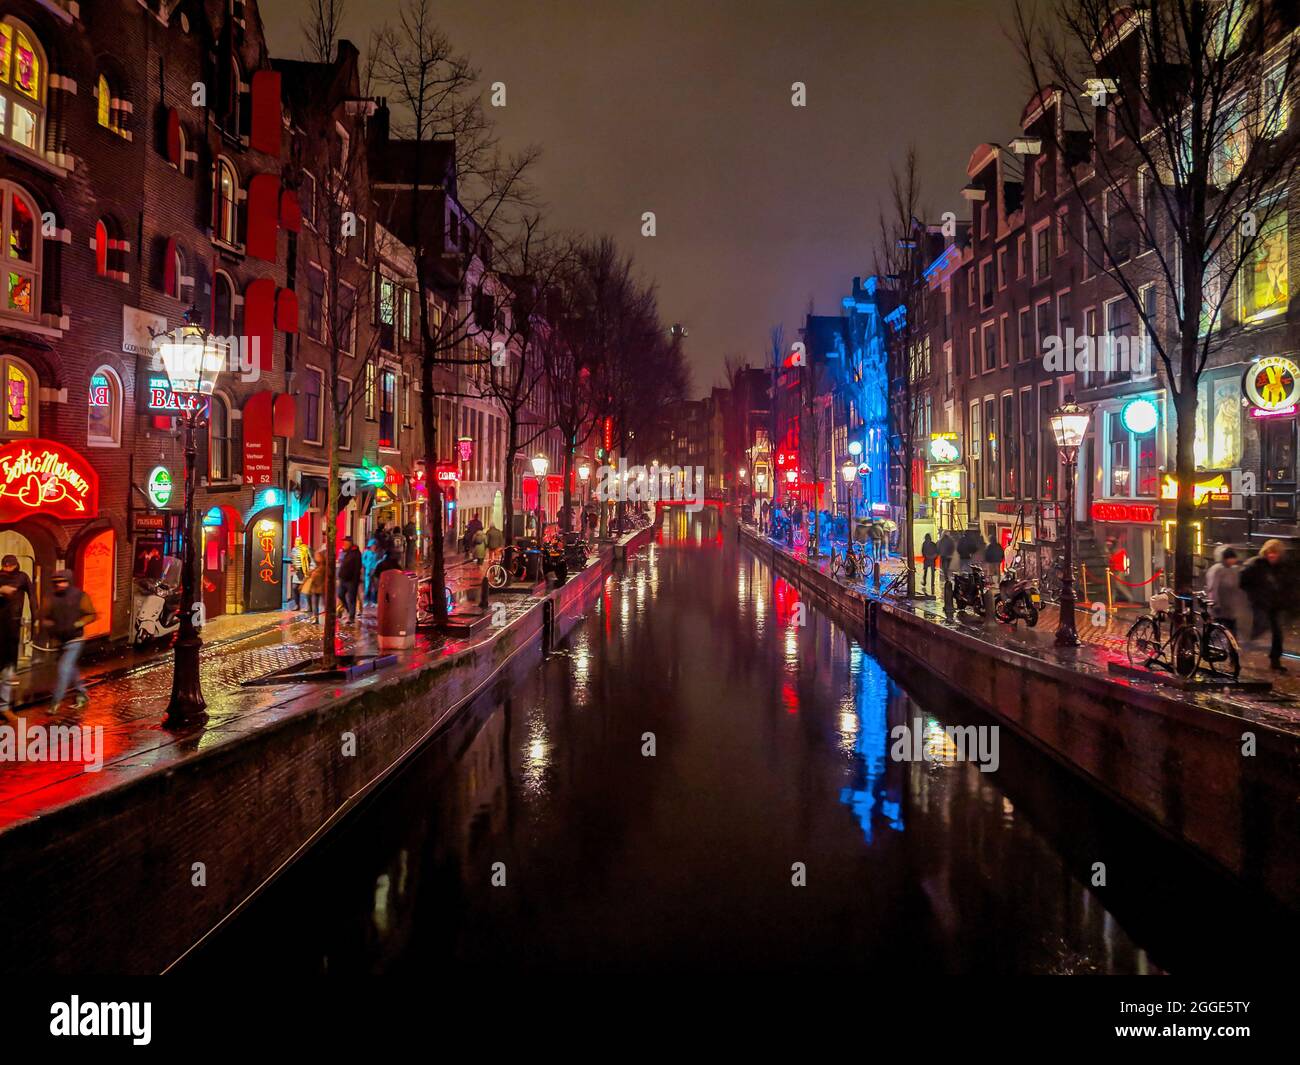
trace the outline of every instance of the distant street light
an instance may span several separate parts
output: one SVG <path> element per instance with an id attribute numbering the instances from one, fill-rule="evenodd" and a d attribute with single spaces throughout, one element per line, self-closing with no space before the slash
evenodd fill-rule
<path id="1" fill-rule="evenodd" d="M 539 453 L 530 460 L 537 483 L 538 505 L 537 509 L 538 517 L 537 537 L 539 548 L 541 544 L 544 518 L 543 494 L 545 481 L 549 467 L 549 460 L 545 454 Z"/>
<path id="2" fill-rule="evenodd" d="M 202 643 L 194 618 L 197 554 L 195 550 L 194 521 L 194 492 L 196 479 L 197 449 L 195 430 L 205 416 L 219 376 L 229 355 L 227 346 L 194 321 L 198 313 L 192 308 L 184 315 L 185 325 L 174 331 L 157 334 L 152 341 L 153 353 L 167 375 L 171 393 L 181 399 L 185 446 L 184 545 L 179 631 L 175 646 L 172 690 L 164 721 L 166 727 L 181 727 L 201 723 L 207 718 L 205 701 L 201 689 L 199 660 Z"/>
<path id="3" fill-rule="evenodd" d="M 1075 624 L 1075 602 L 1073 571 L 1074 503 L 1074 482 L 1078 452 L 1085 439 L 1090 419 L 1090 411 L 1074 402 L 1072 395 L 1067 395 L 1065 402 L 1050 414 L 1050 423 L 1065 470 L 1066 503 L 1065 538 L 1058 626 L 1055 635 L 1055 645 L 1065 647 L 1077 646 L 1081 643 Z"/>

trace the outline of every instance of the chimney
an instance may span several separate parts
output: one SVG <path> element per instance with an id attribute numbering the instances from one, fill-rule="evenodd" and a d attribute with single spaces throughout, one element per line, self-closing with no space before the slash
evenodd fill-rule
<path id="1" fill-rule="evenodd" d="M 376 100 L 377 105 L 370 121 L 370 129 L 373 142 L 377 145 L 386 144 L 389 139 L 390 127 L 390 114 L 386 97 L 381 97 Z"/>

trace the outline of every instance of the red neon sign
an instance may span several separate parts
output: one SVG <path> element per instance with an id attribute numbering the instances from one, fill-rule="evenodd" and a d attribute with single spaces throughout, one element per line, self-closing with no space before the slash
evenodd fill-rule
<path id="1" fill-rule="evenodd" d="M 441 485 L 455 485 L 459 480 L 459 471 L 457 466 L 453 463 L 439 463 L 436 468 L 435 473 L 436 481 Z"/>
<path id="2" fill-rule="evenodd" d="M 1125 503 L 1093 502 L 1091 509 L 1091 515 L 1094 520 L 1109 522 L 1153 523 L 1156 519 L 1156 506 L 1147 504 Z"/>
<path id="3" fill-rule="evenodd" d="M 38 513 L 61 520 L 83 520 L 98 514 L 98 478 L 94 469 L 76 452 L 56 442 L 42 439 L 15 440 L 0 448 L 0 521 L 20 520 Z"/>

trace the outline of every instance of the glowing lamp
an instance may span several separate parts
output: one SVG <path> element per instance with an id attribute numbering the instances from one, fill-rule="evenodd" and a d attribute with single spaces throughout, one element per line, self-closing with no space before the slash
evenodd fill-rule
<path id="1" fill-rule="evenodd" d="M 1085 438 L 1090 418 L 1090 412 L 1085 408 L 1075 403 L 1072 396 L 1067 396 L 1064 404 L 1054 410 L 1050 416 L 1050 423 L 1058 448 L 1065 452 L 1077 451 Z"/>
<path id="2" fill-rule="evenodd" d="M 578 467 L 577 471 L 579 479 L 584 483 L 589 479 L 591 472 L 590 466 L 586 464 L 583 464 Z"/>
<path id="3" fill-rule="evenodd" d="M 228 354 L 226 345 L 200 326 L 187 324 L 169 333 L 159 334 L 153 341 L 153 353 L 166 372 L 171 390 L 174 394 L 210 396 L 214 393 L 218 377 L 225 366 Z"/>
<path id="4" fill-rule="evenodd" d="M 1138 435 L 1143 435 L 1154 430 L 1158 422 L 1158 409 L 1152 400 L 1145 398 L 1139 398 L 1131 401 L 1122 409 L 1121 422 L 1128 431 Z"/>
<path id="5" fill-rule="evenodd" d="M 549 468 L 549 459 L 543 454 L 539 453 L 531 459 L 531 464 L 534 475 L 539 479 L 545 477 Z"/>
<path id="6" fill-rule="evenodd" d="M 742 480 L 746 479 L 747 472 L 745 468 L 742 467 L 738 469 L 738 477 Z"/>
<path id="7" fill-rule="evenodd" d="M 849 442 L 848 449 L 849 454 L 855 458 L 861 454 L 862 450 L 862 444 L 857 440 Z"/>
<path id="8" fill-rule="evenodd" d="M 858 471 L 857 465 L 851 461 L 846 461 L 841 468 L 842 479 L 848 484 L 852 483 L 857 475 Z"/>

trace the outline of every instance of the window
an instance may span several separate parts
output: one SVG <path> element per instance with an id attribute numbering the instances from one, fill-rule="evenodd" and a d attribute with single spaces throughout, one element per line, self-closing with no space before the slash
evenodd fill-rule
<path id="1" fill-rule="evenodd" d="M 1047 157 L 1041 154 L 1034 160 L 1033 169 L 1033 178 L 1034 198 L 1036 199 L 1042 196 L 1046 191 L 1045 180 Z"/>
<path id="2" fill-rule="evenodd" d="M 1286 92 L 1288 79 L 1287 66 L 1285 61 L 1263 75 L 1261 98 L 1260 134 L 1261 138 L 1272 138 L 1277 136 L 1289 126 L 1290 108 Z"/>
<path id="3" fill-rule="evenodd" d="M 402 293 L 402 339 L 408 341 L 411 339 L 412 331 L 412 291 L 408 288 L 403 288 Z"/>
<path id="4" fill-rule="evenodd" d="M 1034 350 L 1034 339 L 1031 326 L 1031 312 L 1027 306 L 1018 310 L 1018 326 L 1019 344 L 1018 359 L 1022 362 L 1027 361 L 1032 357 Z"/>
<path id="5" fill-rule="evenodd" d="M 1084 310 L 1084 335 L 1088 338 L 1091 357 L 1087 366 L 1083 367 L 1083 387 L 1094 387 L 1104 382 L 1104 375 L 1100 370 L 1097 359 L 1098 330 L 1097 325 L 1097 311 L 1095 307 L 1089 307 Z"/>
<path id="6" fill-rule="evenodd" d="M 170 250 L 171 261 L 169 271 L 165 272 L 165 294 L 176 299 L 180 299 L 182 295 L 182 279 L 184 275 L 184 262 L 183 255 L 180 249 L 173 245 Z"/>
<path id="7" fill-rule="evenodd" d="M 351 406 L 352 390 L 352 379 L 340 375 L 337 380 L 336 399 L 336 408 L 340 424 L 338 428 L 338 434 L 339 446 L 341 450 L 350 450 L 352 441 L 352 412 Z"/>
<path id="8" fill-rule="evenodd" d="M 1035 324 L 1037 345 L 1040 352 L 1046 351 L 1047 338 L 1057 334 L 1053 320 L 1051 299 L 1044 299 L 1035 305 Z"/>
<path id="9" fill-rule="evenodd" d="M 1129 379 L 1132 375 L 1131 360 L 1127 357 L 1131 343 L 1135 339 L 1133 325 L 1133 309 L 1127 297 L 1120 297 L 1105 303 L 1106 327 L 1106 336 L 1101 367 L 1106 373 L 1105 380 L 1110 383 Z"/>
<path id="10" fill-rule="evenodd" d="M 395 351 L 396 339 L 395 329 L 396 319 L 396 285 L 392 279 L 381 275 L 378 282 L 377 321 L 380 337 L 380 347 L 387 351 Z"/>
<path id="11" fill-rule="evenodd" d="M 34 152 L 43 151 L 44 143 L 46 72 L 43 51 L 34 35 L 21 23 L 7 17 L 0 21 L 0 136 Z"/>
<path id="12" fill-rule="evenodd" d="M 3 379 L 5 420 L 1 435 L 6 437 L 39 435 L 39 418 L 37 380 L 35 374 L 29 365 L 11 356 L 2 356 L 0 360 L 0 375 Z"/>
<path id="13" fill-rule="evenodd" d="M 105 221 L 102 219 L 97 221 L 95 229 L 94 248 L 96 260 L 96 272 L 98 276 L 106 276 L 109 268 L 109 230 Z"/>
<path id="14" fill-rule="evenodd" d="M 1250 139 L 1251 133 L 1245 96 L 1239 96 L 1235 101 L 1221 105 L 1222 116 L 1220 120 L 1222 133 L 1212 152 L 1210 181 L 1221 188 L 1234 180 L 1243 168 L 1250 151 Z"/>
<path id="15" fill-rule="evenodd" d="M 1056 499 L 1057 473 L 1059 462 L 1059 455 L 1050 421 L 1050 416 L 1055 407 L 1052 384 L 1044 383 L 1039 386 L 1039 427 L 1041 439 L 1040 498 L 1047 499 Z"/>
<path id="16" fill-rule="evenodd" d="M 1090 279 L 1096 275 L 1096 265 L 1093 258 L 1102 259 L 1103 254 L 1094 236 L 1093 228 L 1097 217 L 1097 203 L 1095 199 L 1088 202 L 1083 212 L 1082 225 L 1082 275 L 1085 280 Z"/>
<path id="17" fill-rule="evenodd" d="M 1016 251 L 1017 265 L 1017 278 L 1023 279 L 1025 277 L 1027 268 L 1026 253 L 1026 238 L 1023 233 L 1017 237 Z"/>
<path id="18" fill-rule="evenodd" d="M 980 424 L 980 400 L 972 400 L 969 405 L 968 454 L 971 459 L 978 461 L 982 452 L 982 440 Z"/>
<path id="19" fill-rule="evenodd" d="M 340 280 L 338 294 L 339 304 L 337 318 L 338 345 L 341 350 L 350 354 L 354 352 L 356 305 L 356 297 L 355 288 L 346 282 Z"/>
<path id="20" fill-rule="evenodd" d="M 1008 282 L 1008 248 L 1004 246 L 997 250 L 997 284 L 999 291 L 1004 290 Z"/>
<path id="21" fill-rule="evenodd" d="M 1072 312 L 1071 295 L 1069 289 L 1057 294 L 1057 311 L 1056 332 L 1063 336 L 1072 324 Z"/>
<path id="22" fill-rule="evenodd" d="M 89 385 L 87 442 L 89 446 L 116 447 L 120 445 L 120 434 L 122 403 L 122 385 L 115 371 L 106 366 L 101 366 L 91 376 Z"/>
<path id="23" fill-rule="evenodd" d="M 979 210 L 980 216 L 980 233 L 981 237 L 987 237 L 989 234 L 990 204 L 986 203 L 982 203 Z"/>
<path id="24" fill-rule="evenodd" d="M 228 133 L 238 136 L 241 129 L 242 73 L 238 60 L 232 60 L 227 97 L 225 101 L 225 128 Z"/>
<path id="25" fill-rule="evenodd" d="M 987 310 L 993 305 L 994 281 L 993 260 L 990 256 L 980 264 L 980 310 Z"/>
<path id="26" fill-rule="evenodd" d="M 303 440 L 307 443 L 318 444 L 322 443 L 322 386 L 323 376 L 320 370 L 311 366 L 305 366 L 302 371 L 302 381 L 299 393 L 299 421 L 302 428 Z"/>
<path id="27" fill-rule="evenodd" d="M 316 263 L 309 263 L 307 269 L 307 306 L 306 323 L 308 336 L 319 342 L 324 340 L 324 320 L 325 276 L 323 271 Z"/>
<path id="28" fill-rule="evenodd" d="M 124 110 L 118 93 L 115 93 L 111 81 L 103 74 L 99 74 L 95 90 L 97 123 L 102 127 L 120 135 L 125 135 L 125 121 Z"/>
<path id="29" fill-rule="evenodd" d="M 1228 469 L 1238 465 L 1242 456 L 1243 435 L 1240 379 L 1234 375 L 1213 380 L 1202 380 L 1198 387 L 1198 402 L 1194 443 L 1195 463 L 1198 469 Z"/>
<path id="30" fill-rule="evenodd" d="M 380 401 L 378 446 L 382 448 L 395 448 L 397 444 L 396 412 L 397 408 L 396 394 L 397 386 L 397 371 L 389 367 L 384 367 L 380 373 Z"/>
<path id="31" fill-rule="evenodd" d="M 1033 233 L 1033 278 L 1035 283 L 1045 280 L 1051 276 L 1051 220 L 1044 220 L 1035 227 Z"/>
<path id="32" fill-rule="evenodd" d="M 223 271 L 217 271 L 214 280 L 213 307 L 213 332 L 219 336 L 236 336 L 234 288 L 231 278 Z"/>
<path id="33" fill-rule="evenodd" d="M 1117 264 L 1128 261 L 1133 252 L 1133 221 L 1130 211 L 1132 190 L 1127 182 L 1122 182 L 1105 193 L 1106 213 L 1106 243 L 1110 258 Z"/>
<path id="34" fill-rule="evenodd" d="M 999 489 L 999 473 L 998 430 L 996 401 L 991 397 L 984 399 L 984 480 L 983 493 L 986 498 L 997 497 Z"/>
<path id="35" fill-rule="evenodd" d="M 1107 482 L 1110 496 L 1124 498 L 1153 498 L 1158 495 L 1159 483 L 1157 461 L 1156 430 L 1142 434 L 1131 433 L 1123 424 L 1122 411 L 1116 410 L 1107 414 L 1108 454 Z"/>
<path id="36" fill-rule="evenodd" d="M 24 191 L 10 182 L 0 181 L 0 193 L 3 197 L 3 231 L 0 235 L 5 252 L 3 256 L 4 264 L 5 298 L 0 314 L 34 319 L 38 315 L 41 244 L 36 219 L 39 215 L 34 202 Z"/>
<path id="37" fill-rule="evenodd" d="M 375 365 L 371 362 L 365 366 L 365 392 L 364 399 L 366 419 L 372 421 L 376 420 L 378 407 L 377 396 L 376 371 Z"/>
<path id="38" fill-rule="evenodd" d="M 968 336 L 968 360 L 969 374 L 972 378 L 979 372 L 980 368 L 979 352 L 976 329 L 970 328 Z"/>
<path id="39" fill-rule="evenodd" d="M 1288 220 L 1285 208 L 1273 206 L 1271 215 L 1260 229 L 1241 266 L 1241 315 L 1243 323 L 1251 323 L 1285 314 L 1289 288 L 1288 284 L 1287 231 Z"/>
<path id="40" fill-rule="evenodd" d="M 1010 347 L 1008 334 L 1009 328 L 1009 315 L 1004 314 L 1000 316 L 999 325 L 999 355 L 1000 365 L 1004 366 L 1008 365 L 1010 354 Z"/>
<path id="41" fill-rule="evenodd" d="M 975 306 L 976 284 L 976 269 L 973 264 L 967 271 L 968 306 Z"/>
<path id="42" fill-rule="evenodd" d="M 1060 257 L 1066 253 L 1068 242 L 1068 207 L 1062 207 L 1058 209 L 1056 220 L 1056 255 Z"/>
<path id="43" fill-rule="evenodd" d="M 1005 498 L 1014 498 L 1018 497 L 1019 487 L 1017 481 L 1018 475 L 1019 457 L 1017 453 L 1018 441 L 1015 426 L 1015 414 L 1016 402 L 1013 394 L 1007 391 L 1001 398 L 1001 421 L 1003 448 L 1001 459 L 1001 495 Z"/>
<path id="44" fill-rule="evenodd" d="M 1034 390 L 1031 386 L 1021 389 L 1019 396 L 1020 438 L 1020 479 L 1019 490 L 1022 498 L 1033 498 L 1037 492 L 1038 478 L 1037 460 L 1039 432 L 1037 424 L 1037 413 L 1034 400 Z"/>
<path id="45" fill-rule="evenodd" d="M 313 175 L 304 171 L 302 175 L 299 190 L 299 202 L 300 210 L 303 220 L 310 228 L 315 229 L 316 223 L 316 182 Z"/>
<path id="46" fill-rule="evenodd" d="M 229 480 L 231 473 L 231 450 L 230 413 L 228 404 L 223 396 L 214 393 L 210 398 L 210 410 L 208 430 L 209 442 L 209 483 L 217 483 Z"/>
<path id="47" fill-rule="evenodd" d="M 223 156 L 218 158 L 215 174 L 213 227 L 214 231 L 214 238 L 232 247 L 237 246 L 238 236 L 238 206 L 240 189 L 237 172 L 230 160 Z"/>
<path id="48" fill-rule="evenodd" d="M 982 324 L 982 344 L 984 356 L 982 365 L 984 373 L 996 369 L 998 360 L 997 349 L 997 339 L 994 322 L 990 321 Z"/>

